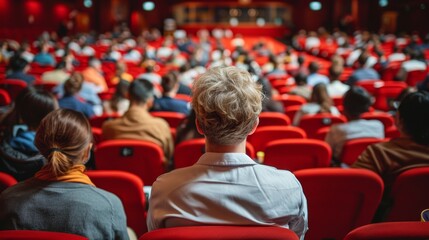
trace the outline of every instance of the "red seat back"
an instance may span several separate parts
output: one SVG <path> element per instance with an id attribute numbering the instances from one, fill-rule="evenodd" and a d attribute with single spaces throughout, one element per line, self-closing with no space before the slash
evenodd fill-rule
<path id="1" fill-rule="evenodd" d="M 122 202 L 127 219 L 127 226 L 133 229 L 138 236 L 139 236 L 147 232 L 146 219 L 146 198 L 143 189 L 143 183 L 141 179 L 135 175 L 127 172 L 115 171 L 96 170 L 94 171 L 88 171 L 87 174 L 91 180 L 97 187 L 112 193 L 116 195 Z"/>
<path id="2" fill-rule="evenodd" d="M 205 153 L 205 138 L 200 138 L 198 139 L 193 139 L 184 141 L 180 143 L 175 147 L 174 156 L 174 165 L 176 169 L 191 166 L 196 163 L 201 156 Z M 255 159 L 255 151 L 252 145 L 247 142 L 246 145 L 246 153 L 250 158 Z"/>
<path id="3" fill-rule="evenodd" d="M 295 138 L 299 138 L 301 139 L 306 138 L 306 133 L 301 129 L 297 127 L 289 126 L 264 126 L 262 127 L 258 127 L 254 133 L 248 136 L 247 140 L 254 148 L 256 152 L 264 151 L 265 146 L 270 142 L 274 140 L 286 139 Z"/>
<path id="4" fill-rule="evenodd" d="M 393 126 L 394 126 L 394 120 L 393 116 L 385 112 L 373 111 L 371 112 L 367 112 L 362 114 L 361 117 L 362 119 L 371 120 L 379 120 L 384 126 L 384 128 L 385 130 Z"/>
<path id="5" fill-rule="evenodd" d="M 6 173 L 2 172 L 0 172 L 0 193 L 7 188 L 16 184 L 17 182 L 17 180 L 12 176 Z"/>
<path id="6" fill-rule="evenodd" d="M 162 119 L 166 120 L 170 127 L 176 129 L 183 120 L 184 119 L 186 118 L 186 115 L 182 113 L 174 112 L 168 112 L 161 111 L 157 112 L 151 112 L 151 115 L 155 117 L 164 118 Z"/>
<path id="7" fill-rule="evenodd" d="M 343 146 L 342 152 L 341 153 L 340 160 L 341 162 L 346 164 L 351 165 L 355 162 L 361 153 L 370 145 L 381 142 L 386 141 L 386 139 L 370 138 L 360 138 L 358 139 L 352 139 L 347 141 Z"/>
<path id="8" fill-rule="evenodd" d="M 347 235 L 343 240 L 405 240 L 403 239 L 412 240 L 425 240 L 429 239 L 429 223 L 421 222 L 413 221 L 415 222 L 389 222 L 369 224 L 355 229 L 349 233 Z"/>
<path id="9" fill-rule="evenodd" d="M 106 121 L 114 119 L 120 117 L 120 115 L 116 113 L 112 113 L 114 114 L 104 114 L 100 116 L 94 116 L 89 119 L 89 120 L 91 127 L 102 128 L 103 123 Z"/>
<path id="10" fill-rule="evenodd" d="M 17 79 L 6 79 L 4 80 L 0 80 L 0 89 L 3 89 L 7 91 L 11 99 L 14 100 L 17 96 L 23 89 L 27 88 L 27 84 L 25 81 Z"/>
<path id="11" fill-rule="evenodd" d="M 282 140 L 276 140 L 271 142 L 266 145 L 265 150 L 264 164 L 276 167 L 277 168 L 292 171 L 309 168 L 314 168 L 327 167 L 330 165 L 331 157 L 331 149 L 328 144 L 322 141 L 313 139 L 286 139 Z"/>
<path id="12" fill-rule="evenodd" d="M 416 86 L 416 84 L 424 80 L 426 77 L 428 73 L 428 70 L 414 70 L 416 71 L 411 71 L 407 73 L 406 82 L 409 86 Z"/>
<path id="13" fill-rule="evenodd" d="M 429 180 L 429 167 L 422 167 L 408 170 L 400 174 L 393 185 L 392 188 L 391 196 L 393 200 L 393 205 L 387 217 L 387 221 L 420 221 L 420 213 L 425 209 L 429 208 L 429 196 L 428 192 Z"/>
<path id="14" fill-rule="evenodd" d="M 162 149 L 157 144 L 141 140 L 122 140 L 119 139 L 115 140 L 110 140 L 104 141 L 98 145 L 95 151 L 96 168 L 100 170 L 119 170 L 132 173 L 140 177 L 146 185 L 151 186 L 158 176 L 165 173 L 163 161 L 164 155 Z"/>
<path id="15" fill-rule="evenodd" d="M 289 117 L 282 113 L 274 112 L 262 112 L 259 116 L 259 125 L 257 126 L 287 126 L 291 124 Z"/>
<path id="16" fill-rule="evenodd" d="M 388 111 L 390 108 L 390 102 L 396 99 L 400 94 L 407 86 L 407 84 L 403 82 L 384 82 L 383 86 L 376 87 L 374 95 L 375 99 L 374 108 L 384 111 Z"/>
<path id="17" fill-rule="evenodd" d="M 309 138 L 316 138 L 316 134 L 319 129 L 322 128 L 330 126 L 334 124 L 341 123 L 345 123 L 347 119 L 343 116 L 335 116 L 331 114 L 323 113 L 320 114 L 310 115 L 304 115 L 301 119 L 299 123 L 299 127 L 303 129 L 307 134 L 308 139 Z"/>
<path id="18" fill-rule="evenodd" d="M 292 231 L 286 228 L 258 226 L 192 226 L 188 227 L 180 227 L 159 229 L 154 231 L 149 232 L 141 236 L 139 240 L 174 240 L 178 239 L 185 240 L 237 240 L 241 239 L 252 240 L 299 240 L 298 236 Z"/>
<path id="19" fill-rule="evenodd" d="M 8 92 L 6 90 L 2 89 L 0 89 L 0 106 L 6 106 L 10 104 L 11 103 L 11 99 Z"/>
<path id="20" fill-rule="evenodd" d="M 305 98 L 302 97 L 297 95 L 283 94 L 281 95 L 277 95 L 273 97 L 273 101 L 274 100 L 282 102 L 285 108 L 290 106 L 294 106 L 298 105 L 300 106 L 306 103 L 307 102 Z"/>
<path id="21" fill-rule="evenodd" d="M 360 169 L 349 169 L 328 168 L 324 169 L 310 169 L 298 171 L 294 173 L 297 178 L 300 182 L 307 199 L 309 216 L 309 230 L 306 235 L 306 239 L 342 239 L 350 231 L 360 226 L 370 223 L 382 197 L 384 187 L 382 179 L 376 174 L 368 170 Z"/>
<path id="22" fill-rule="evenodd" d="M 27 239 L 36 240 L 59 240 L 57 239 L 66 240 L 88 240 L 88 238 L 81 236 L 73 234 L 56 232 L 41 231 L 35 230 L 8 230 L 6 231 L 0 231 L 0 239 L 3 240 L 29 240 Z"/>

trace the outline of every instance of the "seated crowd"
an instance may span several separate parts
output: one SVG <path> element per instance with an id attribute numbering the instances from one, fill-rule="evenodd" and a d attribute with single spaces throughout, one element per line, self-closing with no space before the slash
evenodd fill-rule
<path id="1" fill-rule="evenodd" d="M 12 104 L 5 107 L 1 117 L 0 170 L 21 182 L 0 194 L 0 229 L 33 229 L 73 233 L 93 239 L 128 239 L 126 218 L 122 204 L 118 197 L 95 186 L 85 172 L 86 168 L 95 169 L 92 155 L 97 143 L 117 139 L 131 139 L 155 143 L 162 150 L 165 173 L 153 183 L 147 217 L 148 230 L 190 225 L 274 225 L 292 230 L 302 240 L 309 228 L 307 202 L 305 191 L 296 177 L 287 169 L 277 169 L 266 165 L 263 158 L 253 159 L 246 154 L 248 136 L 257 131 L 261 112 L 276 112 L 290 120 L 291 124 L 299 129 L 306 118 L 318 115 L 325 116 L 322 124 L 329 128 L 318 139 L 327 143 L 332 151 L 331 167 L 368 169 L 380 175 L 388 192 L 398 175 L 408 169 L 429 166 L 429 84 L 427 61 L 422 55 L 428 48 L 415 36 L 400 41 L 394 37 L 358 32 L 353 37 L 338 33 L 300 33 L 293 38 L 292 45 L 273 50 L 259 40 L 250 45 L 240 37 L 232 39 L 210 38 L 208 31 L 200 31 L 197 37 L 160 37 L 157 32 L 145 32 L 137 38 L 132 37 L 126 28 L 114 34 L 92 35 L 84 34 L 62 40 L 44 39 L 31 45 L 24 43 L 19 47 L 6 42 L 0 53 L 3 66 L 0 78 L 24 82 L 27 87 L 18 93 Z M 190 167 L 175 170 L 174 153 L 179 143 L 198 138 L 205 138 L 205 149 L 197 162 Z M 341 162 L 343 147 L 349 140 L 373 137 L 381 142 L 368 146 L 352 165 Z M 405 84 L 395 95 L 383 98 L 380 89 L 392 82 Z M 384 122 L 366 117 L 368 113 L 381 113 L 395 119 L 395 126 L 386 126 Z M 156 116 L 161 112 L 179 113 L 181 123 L 174 127 L 167 120 Z M 100 126 L 90 126 L 97 117 L 105 120 Z M 281 100 L 292 96 L 300 100 L 298 104 Z M 101 131 L 101 136 L 93 142 L 94 127 Z M 387 109 L 376 108 L 375 101 L 383 101 Z M 342 123 L 332 124 L 331 116 L 344 119 Z M 384 221 L 382 208 L 374 221 Z M 416 81 L 413 71 L 423 71 Z"/>

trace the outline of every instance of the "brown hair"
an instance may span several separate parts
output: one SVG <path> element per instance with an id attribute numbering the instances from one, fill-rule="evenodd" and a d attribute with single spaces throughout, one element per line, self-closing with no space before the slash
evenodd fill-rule
<path id="1" fill-rule="evenodd" d="M 81 73 L 74 72 L 71 77 L 65 82 L 64 87 L 64 91 L 66 96 L 72 96 L 74 95 L 80 91 L 82 87 L 84 79 Z"/>
<path id="2" fill-rule="evenodd" d="M 74 164 L 79 164 L 83 157 L 87 148 L 92 141 L 91 128 L 87 119 L 82 113 L 73 110 L 65 109 L 58 109 L 47 115 L 42 121 L 36 134 L 34 142 L 41 154 L 47 159 L 48 163 L 47 163 L 54 175 L 59 176 L 64 175 Z"/>
<path id="3" fill-rule="evenodd" d="M 319 104 L 321 108 L 319 112 L 322 113 L 330 113 L 331 111 L 331 107 L 333 106 L 333 102 L 329 95 L 328 94 L 327 89 L 325 84 L 321 83 L 314 85 L 311 97 L 311 102 L 313 102 Z"/>

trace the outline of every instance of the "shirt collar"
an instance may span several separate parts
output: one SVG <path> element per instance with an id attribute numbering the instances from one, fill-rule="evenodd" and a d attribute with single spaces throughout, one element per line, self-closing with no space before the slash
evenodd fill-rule
<path id="1" fill-rule="evenodd" d="M 236 166 L 253 165 L 257 164 L 257 163 L 244 153 L 219 153 L 209 152 L 202 155 L 196 164 L 201 165 L 222 166 Z"/>

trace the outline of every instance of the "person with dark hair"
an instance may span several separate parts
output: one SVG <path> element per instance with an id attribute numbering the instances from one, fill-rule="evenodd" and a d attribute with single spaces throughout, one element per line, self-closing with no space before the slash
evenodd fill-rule
<path id="1" fill-rule="evenodd" d="M 369 111 L 369 109 L 372 104 L 372 98 L 364 88 L 357 86 L 352 86 L 346 93 L 343 99 L 344 113 L 348 120 L 348 123 L 335 124 L 331 127 L 325 139 L 326 142 L 331 146 L 333 153 L 333 159 L 338 160 L 341 154 L 343 146 L 348 140 L 360 138 L 375 138 L 384 139 L 384 126 L 379 120 L 369 120 L 361 119 L 362 114 Z"/>
<path id="2" fill-rule="evenodd" d="M 96 188 L 88 176 L 84 174 L 85 164 L 89 158 L 92 145 L 92 137 L 90 124 L 83 114 L 72 110 L 60 109 L 49 113 L 42 121 L 35 135 L 34 144 L 47 161 L 46 165 L 37 172 L 34 177 L 7 189 L 0 194 L 0 230 L 34 230 L 71 233 L 87 237 L 89 239 L 106 239 L 110 240 L 119 239 L 129 239 L 127 231 L 126 218 L 122 204 L 118 197 L 106 191 Z"/>
<path id="3" fill-rule="evenodd" d="M 356 162 L 351 166 L 354 168 L 363 168 L 371 170 L 380 175 L 383 179 L 387 187 L 390 187 L 398 175 L 405 170 L 417 167 L 429 166 L 429 93 L 424 91 L 407 94 L 399 105 L 396 124 L 401 134 L 401 137 L 389 140 L 391 141 L 371 145 L 361 154 Z"/>
<path id="4" fill-rule="evenodd" d="M 70 74 L 67 71 L 66 66 L 66 62 L 64 61 L 60 61 L 56 66 L 54 70 L 44 72 L 41 77 L 42 82 L 47 83 L 63 84 L 66 80 L 70 78 Z"/>
<path id="5" fill-rule="evenodd" d="M 116 113 L 122 116 L 128 109 L 130 104 L 130 102 L 128 98 L 128 92 L 130 84 L 130 82 L 125 80 L 120 80 L 120 82 L 116 85 L 116 89 L 114 94 L 112 98 L 108 101 L 103 102 L 103 107 L 104 113 L 111 114 Z"/>
<path id="6" fill-rule="evenodd" d="M 329 76 L 330 82 L 327 86 L 328 93 L 331 98 L 336 97 L 341 97 L 348 91 L 350 87 L 346 84 L 342 83 L 339 79 L 342 73 L 342 72 L 341 68 L 336 68 L 332 65 L 329 69 Z"/>
<path id="7" fill-rule="evenodd" d="M 298 126 L 301 119 L 304 115 L 308 115 L 322 113 L 329 113 L 335 115 L 340 115 L 340 113 L 334 105 L 332 100 L 329 96 L 327 91 L 326 84 L 322 83 L 318 83 L 320 84 L 315 85 L 311 95 L 310 102 L 302 105 L 299 111 L 297 111 L 294 117 L 293 122 L 293 126 Z"/>
<path id="8" fill-rule="evenodd" d="M 273 99 L 273 94 L 272 87 L 270 83 L 266 78 L 261 77 L 260 76 L 256 82 L 262 86 L 262 92 L 264 96 L 262 100 L 262 112 L 277 112 L 284 113 L 284 106 L 282 102 L 277 101 Z M 252 77 L 253 77 L 257 75 L 253 75 Z"/>
<path id="9" fill-rule="evenodd" d="M 327 76 L 318 73 L 318 72 L 320 68 L 319 63 L 318 63 L 314 61 L 312 62 L 310 62 L 308 69 L 309 70 L 309 74 L 307 77 L 307 84 L 310 86 L 314 86 L 320 83 L 327 84 L 325 85 L 329 84 L 329 80 Z"/>
<path id="10" fill-rule="evenodd" d="M 182 142 L 187 140 L 201 138 L 205 138 L 203 137 L 205 136 L 198 132 L 195 121 L 196 117 L 195 111 L 192 109 L 189 115 L 181 122 L 177 128 L 177 132 L 175 141 L 175 145 L 177 145 Z"/>
<path id="11" fill-rule="evenodd" d="M 52 111 L 58 108 L 58 103 L 53 95 L 43 90 L 36 90 L 32 88 L 28 88 L 20 93 L 17 97 L 14 108 L 10 113 L 13 119 L 9 118 L 8 125 L 0 146 L 0 171 L 8 173 L 15 177 L 19 181 L 32 177 L 44 164 L 44 159 L 40 155 L 38 150 L 34 144 L 35 135 L 40 123 L 45 116 Z"/>
<path id="12" fill-rule="evenodd" d="M 161 84 L 161 76 L 154 71 L 155 69 L 156 62 L 152 60 L 147 60 L 142 63 L 144 66 L 145 72 L 137 76 L 137 78 L 142 79 L 146 79 L 152 83 L 153 84 Z"/>
<path id="13" fill-rule="evenodd" d="M 427 66 L 423 52 L 420 50 L 416 50 L 408 49 L 407 52 L 410 59 L 402 63 L 400 69 L 395 77 L 396 81 L 397 80 L 405 81 L 409 72 L 414 71 L 423 71 L 427 70 Z M 425 79 L 421 79 L 422 82 Z"/>
<path id="14" fill-rule="evenodd" d="M 90 118 L 95 115 L 94 111 L 91 105 L 87 103 L 82 99 L 78 98 L 78 94 L 82 88 L 83 80 L 83 76 L 79 73 L 75 73 L 64 83 L 64 96 L 59 100 L 59 104 L 60 108 L 71 109 L 76 111 L 81 112 L 88 118 Z"/>
<path id="15" fill-rule="evenodd" d="M 190 111 L 190 104 L 185 101 L 177 99 L 174 99 L 175 95 L 176 95 L 179 88 L 178 73 L 174 72 L 170 72 L 162 77 L 161 85 L 163 89 L 163 94 L 161 98 L 156 98 L 152 107 L 151 111 L 160 111 L 177 112 L 182 113 L 188 115 Z"/>
<path id="16" fill-rule="evenodd" d="M 39 53 L 37 53 L 34 57 L 33 62 L 38 64 L 42 66 L 55 66 L 56 63 L 54 58 L 49 52 L 49 47 L 48 43 L 42 43 L 39 48 Z"/>
<path id="17" fill-rule="evenodd" d="M 367 52 L 363 52 L 359 57 L 357 63 L 358 61 L 358 69 L 354 71 L 347 81 L 346 83 L 349 85 L 354 85 L 356 82 L 364 80 L 378 80 L 380 79 L 380 75 L 373 68 L 365 66 L 369 58 L 369 54 Z"/>
<path id="18" fill-rule="evenodd" d="M 291 88 L 290 94 L 295 95 L 301 96 L 307 100 L 310 100 L 312 92 L 312 88 L 307 83 L 307 75 L 306 75 L 303 73 L 299 73 L 294 77 L 296 86 L 292 89 Z"/>
<path id="19" fill-rule="evenodd" d="M 136 79 L 130 85 L 129 89 L 130 109 L 120 118 L 105 122 L 102 127 L 102 138 L 106 140 L 115 139 L 129 139 L 144 140 L 152 142 L 160 146 L 163 150 L 165 158 L 164 162 L 167 169 L 171 166 L 172 162 L 171 161 L 173 155 L 174 143 L 168 123 L 164 120 L 160 118 L 156 118 L 150 115 L 149 110 L 152 107 L 154 99 L 154 87 L 150 81 L 143 79 Z"/>
<path id="20" fill-rule="evenodd" d="M 15 56 L 10 59 L 8 69 L 9 67 L 10 72 L 6 74 L 6 79 L 16 79 L 25 81 L 27 84 L 31 85 L 35 81 L 35 77 L 26 73 L 29 71 L 30 67 L 28 63 L 24 58 L 18 57 Z"/>

